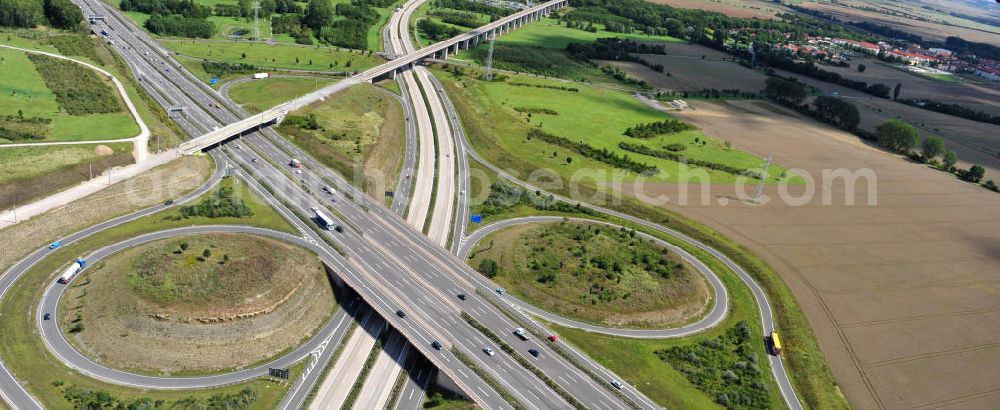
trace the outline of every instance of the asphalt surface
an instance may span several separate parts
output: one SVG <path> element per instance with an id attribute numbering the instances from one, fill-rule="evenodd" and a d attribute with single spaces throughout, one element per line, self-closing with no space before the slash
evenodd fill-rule
<path id="1" fill-rule="evenodd" d="M 407 319 L 389 321 L 430 360 L 483 406 L 490 408 L 509 408 L 490 386 L 478 378 L 446 349 L 439 352 L 429 348 L 430 340 L 440 340 L 447 346 L 461 350 L 529 408 L 562 408 L 569 406 L 555 392 L 499 349 L 496 356 L 486 356 L 479 351 L 490 342 L 480 333 L 463 322 L 458 313 L 467 312 L 517 349 L 516 353 L 529 360 L 587 406 L 597 408 L 623 408 L 629 406 L 612 395 L 606 382 L 596 382 L 555 354 L 545 354 L 539 361 L 526 355 L 527 348 L 533 346 L 545 352 L 546 345 L 537 341 L 522 342 L 509 332 L 517 325 L 488 303 L 473 295 L 459 306 L 454 294 L 474 288 L 468 277 L 478 275 L 460 260 L 425 238 L 395 214 L 365 197 L 340 177 L 308 160 L 302 183 L 289 183 L 294 176 L 268 161 L 250 161 L 256 154 L 230 148 L 224 150 L 224 158 L 241 162 L 252 171 L 249 179 L 258 179 L 277 189 L 277 196 L 295 212 L 308 214 L 311 206 L 334 204 L 345 225 L 364 227 L 358 230 L 348 229 L 342 234 L 316 232 L 327 238 L 316 243 L 348 284 L 355 289 L 384 317 L 391 317 L 396 308 L 404 307 L 410 311 Z M 120 20 L 114 20 L 119 29 L 111 34 L 129 65 L 143 81 L 149 81 L 152 97 L 167 107 L 179 105 L 188 107 L 176 121 L 193 136 L 238 119 L 229 110 L 218 106 L 220 99 L 189 74 L 178 69 L 179 65 L 140 31 Z M 288 163 L 289 142 L 268 135 L 250 134 L 243 139 L 256 152 L 262 152 L 276 164 Z M 331 178 L 358 203 L 338 195 L 332 198 L 317 194 L 315 187 Z M 752 287 L 761 307 L 765 330 L 771 323 L 770 309 L 755 282 Z M 632 388 L 626 387 L 623 392 L 642 407 L 657 407 Z M 103 15 L 110 14 L 104 5 L 93 0 L 78 0 L 86 7 L 95 7 Z M 7 400 L 9 383 L 17 384 L 4 369 L 0 382 Z M 598 374 L 614 376 L 588 359 L 585 364 Z M 326 241 L 337 243 L 347 256 L 340 255 Z M 772 366 L 778 376 L 780 359 Z M 733 263 L 738 273 L 746 274 Z"/>
<path id="2" fill-rule="evenodd" d="M 369 200 L 348 185 L 340 176 L 320 167 L 317 171 L 325 174 L 323 179 L 313 178 L 310 172 L 302 178 L 311 189 L 307 190 L 297 183 L 289 184 L 293 175 L 267 161 L 248 161 L 256 155 L 249 153 L 250 149 L 272 150 L 267 155 L 276 164 L 287 163 L 288 157 L 276 152 L 268 139 L 258 134 L 251 134 L 242 138 L 248 149 L 225 149 L 226 156 L 240 161 L 253 170 L 252 178 L 259 178 L 274 189 L 279 198 L 297 213 L 308 214 L 311 207 L 331 199 L 317 194 L 314 188 L 332 178 L 340 189 L 350 191 L 354 199 L 364 198 L 360 207 L 341 197 L 336 206 L 354 225 L 366 227 L 363 236 L 350 230 L 347 235 L 321 233 L 347 250 L 348 257 L 335 257 L 336 269 L 348 284 L 359 292 L 382 316 L 391 317 L 396 308 L 405 306 L 412 311 L 407 320 L 393 325 L 474 399 L 489 408 L 505 408 L 509 407 L 492 388 L 456 359 L 449 350 L 435 351 L 429 347 L 431 338 L 440 339 L 446 346 L 458 348 L 530 408 L 549 407 L 565 407 L 566 403 L 540 380 L 505 354 L 484 358 L 480 350 L 487 343 L 484 335 L 462 321 L 452 296 L 440 292 L 462 277 L 455 271 L 470 270 L 463 263 L 428 241 L 387 209 Z M 155 73 L 144 73 L 144 78 L 156 82 L 153 87 L 165 90 L 163 94 L 187 103 L 185 113 L 180 119 L 192 128 L 205 130 L 237 120 L 227 109 L 218 108 L 218 96 L 186 74 L 178 74 L 173 60 L 153 59 Z M 554 374 L 567 374 L 570 380 L 580 379 L 584 382 L 570 382 L 564 387 L 585 402 L 592 401 L 599 407 L 619 408 L 625 406 L 607 394 L 605 389 L 587 379 L 565 361 L 554 359 L 541 362 L 539 367 Z M 513 324 L 489 305 L 482 303 L 473 309 L 479 321 L 495 329 L 498 334 L 506 334 Z M 129 38 L 127 50 L 158 47 L 147 39 Z M 133 36 L 144 36 L 138 31 L 118 28 L 117 33 L 126 32 Z M 126 52 L 126 61 L 144 54 Z M 290 144 L 280 138 L 277 142 L 286 151 Z M 124 42 L 117 36 L 119 46 Z M 315 162 L 303 159 L 308 165 Z"/>
<path id="3" fill-rule="evenodd" d="M 597 333 L 635 338 L 653 338 L 657 339 L 682 337 L 701 332 L 716 326 L 724 320 L 728 312 L 729 299 L 726 287 L 713 271 L 701 261 L 682 249 L 663 240 L 637 231 L 638 236 L 650 240 L 680 256 L 702 274 L 708 282 L 712 291 L 711 307 L 698 321 L 677 328 L 663 329 L 638 329 L 614 328 L 590 324 L 566 318 L 536 307 L 509 294 L 503 295 L 502 300 L 517 309 L 559 325 Z M 622 226 L 602 221 L 580 218 L 567 218 L 556 216 L 532 216 L 505 220 L 492 223 L 479 228 L 464 240 L 459 250 L 459 257 L 467 258 L 477 242 L 492 232 L 514 226 L 538 223 L 558 223 L 564 220 L 603 225 L 617 229 Z M 480 275 L 476 280 L 480 289 L 489 292 L 496 288 L 495 284 Z"/>

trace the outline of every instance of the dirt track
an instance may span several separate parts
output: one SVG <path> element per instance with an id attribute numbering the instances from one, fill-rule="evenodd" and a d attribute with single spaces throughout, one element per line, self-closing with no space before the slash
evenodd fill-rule
<path id="1" fill-rule="evenodd" d="M 877 205 L 866 206 L 867 183 L 854 186 L 859 205 L 844 206 L 844 183 L 832 184 L 833 205 L 823 206 L 820 197 L 802 206 L 790 206 L 776 201 L 757 207 L 733 203 L 734 187 L 713 185 L 709 203 L 667 207 L 714 227 L 768 260 L 791 288 L 812 325 L 841 388 L 855 408 L 907 408 L 942 405 L 969 408 L 987 408 L 1000 394 L 1000 312 L 1000 195 L 956 180 L 951 176 L 865 146 L 853 136 L 759 101 L 723 103 L 692 101 L 695 110 L 682 111 L 678 116 L 699 126 L 706 133 L 762 157 L 772 152 L 778 165 L 803 169 L 818 177 L 825 168 L 873 169 L 877 176 Z M 677 186 L 646 186 L 646 193 L 676 194 Z M 778 186 L 768 186 L 764 193 L 777 198 Z M 720 206 L 719 200 L 729 200 L 729 206 Z"/>

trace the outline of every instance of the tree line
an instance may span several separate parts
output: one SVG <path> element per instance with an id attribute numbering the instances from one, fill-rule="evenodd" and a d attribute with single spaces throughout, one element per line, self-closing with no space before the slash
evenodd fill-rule
<path id="1" fill-rule="evenodd" d="M 915 99 L 896 100 L 905 104 L 941 113 L 971 120 L 975 121 L 1000 125 L 1000 116 L 995 116 L 981 110 L 977 111 L 957 104 L 949 103 L 944 103 L 932 100 L 924 99 L 919 100 Z"/>
<path id="2" fill-rule="evenodd" d="M 47 25 L 62 29 L 75 29 L 83 19 L 83 14 L 79 8 L 69 0 L 0 0 L 0 26 L 23 28 L 33 28 L 39 25 Z"/>

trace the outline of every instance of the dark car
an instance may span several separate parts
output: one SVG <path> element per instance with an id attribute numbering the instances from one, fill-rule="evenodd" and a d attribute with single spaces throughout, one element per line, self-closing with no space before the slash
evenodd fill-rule
<path id="1" fill-rule="evenodd" d="M 339 233 L 342 233 L 344 230 L 342 226 L 339 225 L 335 227 L 335 231 Z"/>
<path id="2" fill-rule="evenodd" d="M 46 313 L 43 315 L 43 319 L 46 320 L 46 321 L 51 319 L 51 315 L 50 313 Z"/>
<path id="3" fill-rule="evenodd" d="M 173 199 L 168 199 L 164 204 L 165 206 L 169 206 L 173 204 L 174 203 Z"/>
<path id="4" fill-rule="evenodd" d="M 464 294 L 458 294 L 457 296 L 460 300 L 464 300 L 463 301 L 467 299 L 467 296 Z"/>
<path id="5" fill-rule="evenodd" d="M 538 357 L 540 356 L 540 352 L 536 349 L 529 349 L 528 351 L 532 356 L 537 358 Z"/>
<path id="6" fill-rule="evenodd" d="M 439 350 L 443 349 L 442 348 L 442 344 L 441 343 L 437 341 L 433 341 L 431 345 L 434 349 Z"/>
<path id="7" fill-rule="evenodd" d="M 406 313 L 404 311 L 400 310 L 399 309 L 395 314 L 401 318 L 405 318 L 406 317 Z"/>

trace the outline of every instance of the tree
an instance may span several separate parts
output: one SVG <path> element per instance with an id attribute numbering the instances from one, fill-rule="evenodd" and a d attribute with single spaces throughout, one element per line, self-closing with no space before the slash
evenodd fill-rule
<path id="1" fill-rule="evenodd" d="M 479 264 L 478 271 L 483 274 L 490 278 L 495 277 L 498 273 L 498 264 L 495 260 L 488 258 L 484 258 Z"/>
<path id="2" fill-rule="evenodd" d="M 980 165 L 972 165 L 968 170 L 962 173 L 961 177 L 966 180 L 970 182 L 977 183 L 981 181 L 985 173 L 985 169 Z"/>
<path id="3" fill-rule="evenodd" d="M 0 26 L 32 28 L 43 21 L 44 12 L 42 2 L 27 0 L 0 0 Z"/>
<path id="4" fill-rule="evenodd" d="M 321 28 L 332 23 L 334 14 L 334 10 L 329 0 L 310 0 L 308 4 L 305 16 L 304 15 L 303 23 L 318 33 Z"/>
<path id="5" fill-rule="evenodd" d="M 896 119 L 892 119 L 881 124 L 876 127 L 876 135 L 878 144 L 884 148 L 903 153 L 909 152 L 919 141 L 917 128 L 903 121 Z"/>
<path id="6" fill-rule="evenodd" d="M 813 102 L 817 116 L 821 119 L 847 131 L 854 131 L 857 127 L 860 121 L 860 115 L 857 107 L 853 104 L 838 98 L 827 96 L 820 96 Z"/>
<path id="7" fill-rule="evenodd" d="M 958 160 L 957 155 L 954 151 L 948 151 L 943 154 L 943 163 L 945 167 L 949 169 L 955 166 Z"/>
<path id="8" fill-rule="evenodd" d="M 924 158 L 928 161 L 936 159 L 939 156 L 945 153 L 945 145 L 942 138 L 935 136 L 929 136 L 922 142 L 922 153 Z"/>
<path id="9" fill-rule="evenodd" d="M 180 245 L 180 247 L 182 251 L 186 251 L 187 250 L 189 246 L 188 243 L 184 242 L 183 241 Z"/>
<path id="10" fill-rule="evenodd" d="M 866 69 L 866 65 L 864 64 L 859 64 L 856 68 L 859 73 L 863 73 Z"/>
<path id="11" fill-rule="evenodd" d="M 901 83 L 897 83 L 893 90 L 893 100 L 897 100 L 900 93 L 902 84 Z"/>
<path id="12" fill-rule="evenodd" d="M 77 26 L 83 19 L 83 15 L 80 8 L 78 7 L 69 0 L 46 0 L 44 3 L 44 12 L 51 25 L 57 28 L 66 29 L 71 29 Z"/>
<path id="13" fill-rule="evenodd" d="M 805 85 L 793 80 L 788 80 L 777 77 L 769 77 L 765 83 L 764 95 L 784 103 L 794 105 L 799 105 L 807 96 Z"/>
<path id="14" fill-rule="evenodd" d="M 204 249 L 202 256 L 207 259 L 211 257 L 211 252 L 208 248 Z"/>
<path id="15" fill-rule="evenodd" d="M 992 180 L 988 180 L 982 185 L 988 189 L 989 189 L 995 192 L 1000 192 L 1000 187 Z"/>

